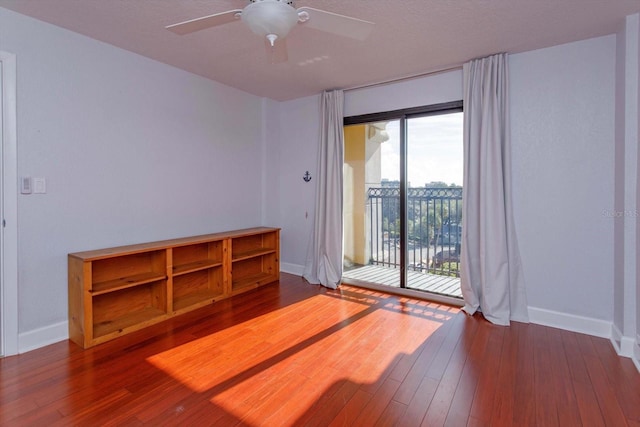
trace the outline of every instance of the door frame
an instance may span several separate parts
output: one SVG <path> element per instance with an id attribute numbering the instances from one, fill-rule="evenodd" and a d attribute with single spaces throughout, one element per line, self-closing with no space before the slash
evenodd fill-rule
<path id="1" fill-rule="evenodd" d="M 407 120 L 414 118 L 434 115 L 445 114 L 463 111 L 463 100 L 390 111 L 384 112 L 345 117 L 343 120 L 343 126 L 365 124 L 383 121 L 400 120 L 400 152 L 401 156 L 400 169 L 400 180 L 399 197 L 400 201 L 399 212 L 401 218 L 400 237 L 400 290 L 407 290 L 407 239 L 408 233 L 407 220 L 407 167 L 406 163 L 407 151 Z"/>
<path id="2" fill-rule="evenodd" d="M 2 68 L 2 141 L 0 203 L 2 217 L 0 221 L 0 300 L 1 308 L 0 331 L 0 356 L 6 356 L 18 354 L 18 286 L 17 223 L 17 80 L 16 54 L 0 51 L 0 64 Z"/>

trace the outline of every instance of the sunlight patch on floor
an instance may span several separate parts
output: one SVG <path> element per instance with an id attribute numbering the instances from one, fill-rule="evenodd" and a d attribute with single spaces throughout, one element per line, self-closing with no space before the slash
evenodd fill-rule
<path id="1" fill-rule="evenodd" d="M 305 340 L 312 339 L 319 329 L 312 325 L 319 315 L 340 322 L 342 318 L 364 311 L 368 307 L 353 303 L 344 303 L 339 311 L 316 313 L 310 313 L 311 308 L 318 305 L 312 299 L 324 297 L 319 295 L 313 297 L 224 329 L 147 358 L 148 362 L 196 392 L 204 392 L 217 385 L 227 382 L 252 367 L 246 364 L 249 359 L 255 366 L 272 358 L 289 358 L 292 347 Z M 291 338 L 291 318 L 300 319 L 307 324 L 296 336 Z M 194 371 L 200 373 L 196 379 L 191 375 Z"/>
<path id="2" fill-rule="evenodd" d="M 291 425 L 304 416 L 305 412 L 328 394 L 332 395 L 345 387 L 349 389 L 373 387 L 388 376 L 398 362 L 418 352 L 425 341 L 445 322 L 455 316 L 459 309 L 423 301 L 394 296 L 370 290 L 349 287 L 321 294 L 224 329 L 170 350 L 149 357 L 147 361 L 193 391 L 203 393 L 214 404 L 250 425 L 264 425 L 266 417 L 270 419 L 270 425 Z"/>

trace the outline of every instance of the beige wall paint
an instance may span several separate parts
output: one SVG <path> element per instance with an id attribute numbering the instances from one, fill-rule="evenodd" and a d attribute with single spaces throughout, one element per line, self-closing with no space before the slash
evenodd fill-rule
<path id="1" fill-rule="evenodd" d="M 365 201 L 366 137 L 366 125 L 353 125 L 344 128 L 344 167 L 343 171 L 344 177 L 344 254 L 345 260 L 356 264 L 366 264 L 365 248 L 366 244 L 364 227 L 365 223 Z"/>

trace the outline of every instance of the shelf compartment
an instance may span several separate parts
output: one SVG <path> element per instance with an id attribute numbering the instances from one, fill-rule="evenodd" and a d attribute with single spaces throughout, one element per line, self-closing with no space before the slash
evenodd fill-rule
<path id="1" fill-rule="evenodd" d="M 231 243 L 232 249 L 232 260 L 241 260 L 271 252 L 276 252 L 278 247 L 277 232 L 268 232 L 259 234 L 245 236 L 233 238 Z"/>
<path id="2" fill-rule="evenodd" d="M 276 281 L 277 277 L 271 274 L 263 273 L 256 273 L 232 281 L 232 288 L 234 292 L 240 291 L 244 289 L 249 289 L 257 287 Z"/>
<path id="3" fill-rule="evenodd" d="M 93 332 L 95 342 L 102 342 L 111 335 L 117 336 L 135 330 L 148 326 L 163 320 L 166 318 L 166 312 L 157 308 L 148 307 L 148 308 L 135 312 L 128 313 L 118 318 L 114 318 L 104 322 L 94 324 L 94 328 Z"/>
<path id="4" fill-rule="evenodd" d="M 207 242 L 176 247 L 172 249 L 172 271 L 174 276 L 185 274 L 222 265 L 224 252 L 224 241 L 221 240 L 217 241 Z"/>
<path id="5" fill-rule="evenodd" d="M 94 261 L 92 264 L 92 284 L 91 291 L 95 294 L 100 294 L 146 284 L 147 283 L 163 279 L 166 277 L 166 250 L 152 251 L 118 256 Z"/>
<path id="6" fill-rule="evenodd" d="M 134 287 L 93 296 L 93 335 L 95 339 L 111 334 L 123 333 L 126 329 L 134 327 L 139 328 L 156 322 L 167 316 L 167 302 L 166 298 L 167 284 L 166 280 L 159 280 Z"/>
<path id="7" fill-rule="evenodd" d="M 224 296 L 224 280 L 222 267 L 216 267 L 205 270 L 201 270 L 173 277 L 173 312 L 179 312 L 187 308 L 209 304 L 215 299 Z"/>
<path id="8" fill-rule="evenodd" d="M 177 314 L 210 304 L 214 301 L 221 298 L 222 294 L 215 293 L 208 290 L 197 292 L 183 296 L 177 299 L 174 299 L 173 308 L 174 314 Z"/>
<path id="9" fill-rule="evenodd" d="M 277 261 L 277 256 L 276 252 L 242 260 L 233 263 L 231 275 L 232 277 L 232 293 L 245 288 L 252 288 L 278 280 Z"/>

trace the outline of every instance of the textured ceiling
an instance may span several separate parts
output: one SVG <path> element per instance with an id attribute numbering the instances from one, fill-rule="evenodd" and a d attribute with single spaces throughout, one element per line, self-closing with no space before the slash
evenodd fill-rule
<path id="1" fill-rule="evenodd" d="M 297 0 L 295 7 L 308 6 L 375 22 L 373 34 L 364 42 L 347 39 L 301 26 L 294 28 L 287 38 L 289 59 L 286 63 L 270 64 L 265 53 L 263 41 L 240 22 L 233 23 L 183 36 L 165 30 L 165 25 L 246 6 L 245 0 L 0 0 L 0 6 L 180 68 L 257 95 L 279 100 L 286 100 L 315 94 L 325 89 L 357 87 L 457 66 L 473 58 L 500 52 L 516 53 L 616 32 L 625 16 L 640 11 L 640 0 Z"/>

